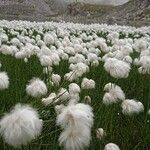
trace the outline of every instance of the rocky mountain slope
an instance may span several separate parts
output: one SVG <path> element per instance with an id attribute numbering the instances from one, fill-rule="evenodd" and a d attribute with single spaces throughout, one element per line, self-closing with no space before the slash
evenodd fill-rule
<path id="1" fill-rule="evenodd" d="M 130 25 L 139 26 L 150 25 L 150 0 L 131 0 L 125 4 L 120 6 L 112 6 L 88 4 L 84 4 L 78 3 L 74 5 L 71 9 L 75 10 L 75 13 L 71 14 L 70 13 L 66 4 L 59 0 L 0 0 L 0 19 L 15 20 L 13 19 L 20 20 L 41 21 L 66 21 L 78 23 L 104 23 L 113 24 L 115 23 L 123 25 Z"/>
<path id="2" fill-rule="evenodd" d="M 51 9 L 47 3 L 43 0 L 0 0 L 0 19 L 4 19 L 13 20 L 15 19 L 20 20 L 18 19 L 24 20 L 39 21 L 43 21 L 47 20 L 47 17 L 52 16 L 55 14 Z"/>
<path id="3" fill-rule="evenodd" d="M 74 16 L 66 15 L 67 14 L 58 17 L 54 19 L 59 20 L 74 22 L 87 23 L 103 23 L 114 24 L 116 23 L 122 25 L 126 25 L 141 26 L 150 25 L 150 0 L 130 0 L 129 2 L 123 5 L 119 6 L 111 6 L 93 5 L 87 5 L 89 4 L 83 5 L 77 5 L 79 12 L 78 14 Z"/>

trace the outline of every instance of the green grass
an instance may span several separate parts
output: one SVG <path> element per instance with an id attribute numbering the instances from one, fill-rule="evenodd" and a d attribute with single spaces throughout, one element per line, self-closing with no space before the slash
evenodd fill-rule
<path id="1" fill-rule="evenodd" d="M 133 65 L 129 77 L 126 79 L 114 79 L 104 70 L 102 61 L 98 67 L 90 67 L 90 72 L 84 75 L 85 76 L 92 79 L 96 81 L 96 88 L 93 90 L 85 90 L 81 91 L 80 98 L 81 96 L 81 102 L 83 102 L 83 97 L 87 95 L 91 96 L 92 100 L 91 106 L 93 107 L 94 115 L 94 125 L 92 129 L 92 138 L 89 150 L 102 150 L 107 143 L 112 142 L 117 144 L 123 150 L 150 150 L 150 122 L 147 121 L 150 120 L 150 116 L 147 115 L 147 112 L 150 107 L 150 75 L 142 75 L 138 73 L 137 68 Z M 21 103 L 30 104 L 37 109 L 41 117 L 44 121 L 44 125 L 42 133 L 38 138 L 32 141 L 29 145 L 29 150 L 57 150 L 61 149 L 58 144 L 58 138 L 61 131 L 59 127 L 57 127 L 55 123 L 56 119 L 56 116 L 53 105 L 46 107 L 41 103 L 40 99 L 35 99 L 28 96 L 25 91 L 26 86 L 29 80 L 33 77 L 38 77 L 46 82 L 48 75 L 43 74 L 43 69 L 40 64 L 39 60 L 35 56 L 31 57 L 27 63 L 22 60 L 17 60 L 11 56 L 7 56 L 0 54 L 0 61 L 2 62 L 2 66 L 1 71 L 6 71 L 10 79 L 10 85 L 9 89 L 4 91 L 0 91 L 0 117 L 2 117 L 5 113 L 10 111 L 13 106 L 17 103 Z M 102 103 L 102 99 L 104 94 L 103 88 L 109 81 L 118 85 L 122 88 L 125 93 L 127 98 L 131 99 L 134 98 L 140 101 L 144 104 L 145 110 L 144 112 L 138 115 L 134 116 L 126 116 L 122 114 L 121 110 L 120 103 L 106 106 Z M 62 76 L 68 72 L 68 61 L 62 61 L 59 66 L 54 66 L 53 69 L 54 73 L 58 73 Z M 103 140 L 96 139 L 96 132 L 95 132 L 97 128 L 102 128 L 106 131 L 107 135 Z M 13 150 L 13 148 L 8 145 L 0 138 L 0 150 Z M 57 88 L 49 86 L 49 93 L 57 90 Z M 66 83 L 62 86 L 67 87 L 68 83 Z M 81 83 L 80 79 L 77 83 Z"/>

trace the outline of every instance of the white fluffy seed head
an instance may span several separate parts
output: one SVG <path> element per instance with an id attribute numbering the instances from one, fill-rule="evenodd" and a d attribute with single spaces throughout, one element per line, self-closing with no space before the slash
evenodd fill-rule
<path id="1" fill-rule="evenodd" d="M 50 45 L 51 43 L 51 45 L 54 44 L 54 40 L 55 41 L 53 36 L 49 33 L 46 33 L 44 36 L 44 41 L 46 45 Z"/>
<path id="2" fill-rule="evenodd" d="M 92 100 L 90 96 L 85 96 L 84 99 L 85 102 L 89 104 L 91 104 Z"/>
<path id="3" fill-rule="evenodd" d="M 107 105 L 108 104 L 116 103 L 116 102 L 125 100 L 125 95 L 123 91 L 119 86 L 112 83 L 109 83 L 105 85 L 104 90 L 104 91 L 108 91 L 104 94 L 103 101 L 103 103 Z"/>
<path id="4" fill-rule="evenodd" d="M 109 58 L 107 59 L 106 60 L 104 66 L 105 70 L 110 73 L 111 76 L 115 78 L 127 78 L 129 74 L 130 70 L 130 64 L 127 63 L 123 61 L 119 60 L 115 58 Z"/>
<path id="5" fill-rule="evenodd" d="M 61 102 L 59 101 L 65 101 L 69 99 L 70 99 L 70 95 L 67 89 L 63 88 L 62 88 L 60 89 L 59 90 L 57 95 L 58 99 L 54 102 L 59 102 L 57 101 Z"/>
<path id="6" fill-rule="evenodd" d="M 42 98 L 42 103 L 47 106 L 48 105 L 54 102 L 56 97 L 56 94 L 55 93 L 51 93 L 47 98 Z"/>
<path id="7" fill-rule="evenodd" d="M 91 79 L 83 78 L 81 85 L 81 88 L 84 89 L 94 89 L 95 87 L 95 81 Z"/>
<path id="8" fill-rule="evenodd" d="M 69 93 L 72 94 L 79 94 L 80 92 L 80 87 L 75 83 L 71 83 L 69 86 Z"/>
<path id="9" fill-rule="evenodd" d="M 31 79 L 29 83 L 26 87 L 26 91 L 29 96 L 36 97 L 40 97 L 46 94 L 47 93 L 47 89 L 46 85 L 43 81 L 38 78 L 33 78 L 32 81 Z"/>
<path id="10" fill-rule="evenodd" d="M 3 90 L 8 88 L 9 86 L 9 78 L 6 72 L 0 72 L 0 90 Z"/>
<path id="11" fill-rule="evenodd" d="M 23 106 L 19 104 L 17 104 L 11 112 L 3 117 L 0 122 L 0 133 L 4 139 L 6 143 L 15 147 L 19 147 L 22 145 L 26 145 L 37 136 L 40 135 L 42 128 L 42 120 L 40 120 L 38 114 L 34 109 L 29 106 Z"/>
<path id="12" fill-rule="evenodd" d="M 40 57 L 40 61 L 41 65 L 45 67 L 46 66 L 52 66 L 52 61 L 51 56 L 43 55 L 41 56 Z"/>
<path id="13" fill-rule="evenodd" d="M 72 105 L 68 105 L 67 107 L 61 108 L 61 112 L 57 117 L 57 125 L 61 126 L 61 127 L 63 130 L 61 134 L 60 133 L 59 142 L 60 146 L 62 146 L 67 150 L 78 150 L 87 148 L 89 146 L 91 138 L 91 128 L 93 124 L 93 117 L 92 108 L 88 105 L 83 104 L 79 103 L 80 104 Z"/>
<path id="14" fill-rule="evenodd" d="M 123 101 L 121 105 L 122 109 L 122 113 L 126 115 L 139 114 L 139 113 L 144 111 L 144 107 L 142 103 L 138 101 L 131 99 L 132 100 L 126 99 L 128 100 Z"/>
<path id="15" fill-rule="evenodd" d="M 104 150 L 120 150 L 119 146 L 113 143 L 109 143 L 106 145 L 105 146 Z"/>
<path id="16" fill-rule="evenodd" d="M 101 140 L 102 139 L 106 136 L 106 134 L 103 128 L 98 128 L 96 131 L 96 137 Z"/>
<path id="17" fill-rule="evenodd" d="M 57 86 L 59 86 L 61 80 L 61 76 L 57 74 L 52 74 L 51 79 L 53 83 Z"/>

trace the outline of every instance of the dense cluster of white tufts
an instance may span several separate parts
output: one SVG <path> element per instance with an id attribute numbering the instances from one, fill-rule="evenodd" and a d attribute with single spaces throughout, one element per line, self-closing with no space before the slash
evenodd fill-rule
<path id="1" fill-rule="evenodd" d="M 29 81 L 29 83 L 26 87 L 26 91 L 29 96 L 36 97 L 40 97 L 46 94 L 47 93 L 47 89 L 46 85 L 43 81 L 38 78 L 33 78 L 33 79 Z"/>
<path id="2" fill-rule="evenodd" d="M 104 66 L 105 70 L 109 73 L 110 73 L 111 76 L 115 78 L 127 78 L 129 74 L 130 70 L 130 64 L 127 63 L 123 61 L 119 60 L 115 58 L 110 58 L 106 59 Z"/>
<path id="3" fill-rule="evenodd" d="M 90 143 L 91 137 L 91 128 L 93 124 L 93 117 L 92 108 L 88 105 L 80 103 L 77 104 L 69 105 L 65 107 L 60 107 L 60 111 L 57 106 L 57 112 L 59 112 L 58 116 L 57 117 L 57 125 L 59 125 L 62 129 L 63 130 L 59 138 L 59 144 L 65 148 L 67 150 L 81 150 L 88 147 Z"/>
<path id="4" fill-rule="evenodd" d="M 121 88 L 119 86 L 112 83 L 109 83 L 105 85 L 104 90 L 105 92 L 106 90 L 106 92 L 103 97 L 103 103 L 107 105 L 109 104 L 116 103 L 116 102 L 125 100 L 125 95 Z"/>
<path id="5" fill-rule="evenodd" d="M 81 88 L 84 89 L 94 89 L 95 87 L 95 81 L 91 79 L 83 78 L 81 85 Z"/>
<path id="6" fill-rule="evenodd" d="M 54 44 L 55 41 L 53 36 L 51 35 L 53 34 L 48 33 L 44 35 L 44 41 L 46 45 Z"/>
<path id="7" fill-rule="evenodd" d="M 144 111 L 144 107 L 142 103 L 133 99 L 129 100 L 128 98 L 127 100 L 123 101 L 121 105 L 122 109 L 122 113 L 126 115 L 139 114 L 139 113 Z"/>
<path id="8" fill-rule="evenodd" d="M 150 37 L 149 33 L 150 27 L 143 27 L 139 28 L 115 25 L 109 26 L 105 24 L 95 24 L 87 25 L 70 23 L 42 22 L 39 23 L 23 21 L 15 21 L 9 22 L 4 20 L 0 22 L 0 55 L 7 57 L 13 57 L 17 59 L 16 61 L 20 62 L 26 65 L 34 66 L 31 60 L 34 58 L 38 59 L 36 63 L 40 63 L 40 68 L 42 68 L 45 79 L 45 84 L 40 78 L 33 78 L 26 86 L 26 91 L 27 95 L 37 98 L 41 98 L 41 102 L 46 106 L 57 105 L 55 108 L 57 115 L 57 125 L 61 126 L 62 132 L 59 138 L 59 143 L 62 148 L 68 150 L 80 150 L 87 149 L 90 143 L 91 137 L 91 128 L 93 124 L 93 114 L 92 109 L 89 105 L 78 103 L 81 96 L 86 104 L 95 103 L 90 99 L 94 97 L 85 90 L 88 90 L 97 88 L 94 80 L 88 78 L 96 77 L 100 79 L 99 81 L 103 84 L 103 80 L 102 76 L 106 75 L 106 79 L 107 81 L 113 77 L 115 82 L 123 83 L 122 88 L 126 83 L 120 82 L 120 78 L 128 78 L 130 73 L 131 68 L 138 70 L 133 73 L 132 72 L 130 80 L 140 72 L 140 77 L 144 74 L 147 80 L 150 70 Z M 11 112 L 3 117 L 0 122 L 0 133 L 6 142 L 14 147 L 18 147 L 22 145 L 26 145 L 33 139 L 40 134 L 42 126 L 42 122 L 39 118 L 37 112 L 28 106 L 17 105 Z M 144 111 L 144 107 L 142 103 L 133 99 L 127 99 L 122 89 L 117 84 L 109 83 L 105 85 L 104 89 L 103 104 L 108 105 L 114 103 L 121 102 L 122 114 L 127 115 L 138 114 Z M 9 78 L 6 72 L 0 72 L 0 91 L 9 88 Z M 97 140 L 102 140 L 106 135 L 105 130 L 99 127 L 96 131 Z M 104 150 L 119 150 L 118 146 L 112 143 L 110 143 L 105 146 Z M 2 58 L 0 61 L 0 70 L 7 68 L 5 60 Z M 100 0 L 108 4 L 111 0 L 105 1 L 107 0 Z M 150 114 L 150 110 L 146 110 L 148 114 Z M 120 0 L 114 0 L 116 1 L 120 2 Z M 98 74 L 99 76 L 95 75 L 94 73 Z M 100 85 L 97 86 L 101 89 Z"/>
<path id="9" fill-rule="evenodd" d="M 19 147 L 22 145 L 26 145 L 39 135 L 40 135 L 42 128 L 42 124 L 43 126 L 42 120 L 40 120 L 38 114 L 34 109 L 29 106 L 17 104 L 14 108 L 10 113 L 5 115 L 0 121 L 0 133 L 1 135 L 4 139 L 6 143 L 15 147 Z"/>
<path id="10" fill-rule="evenodd" d="M 120 150 L 119 146 L 113 143 L 109 143 L 106 145 L 105 146 L 104 150 Z"/>
<path id="11" fill-rule="evenodd" d="M 8 88 L 9 86 L 9 78 L 6 72 L 0 72 L 0 90 L 4 90 Z"/>

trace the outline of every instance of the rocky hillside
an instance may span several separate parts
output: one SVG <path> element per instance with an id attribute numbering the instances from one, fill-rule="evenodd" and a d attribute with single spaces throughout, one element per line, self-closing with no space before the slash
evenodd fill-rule
<path id="1" fill-rule="evenodd" d="M 74 5 L 74 4 L 70 7 L 66 6 L 66 3 L 63 3 L 63 1 L 57 0 L 0 0 L 0 19 L 15 20 L 13 19 L 20 20 L 41 21 L 66 21 L 78 23 L 104 23 L 113 24 L 115 23 L 123 25 L 130 25 L 139 26 L 150 25 L 150 0 L 131 0 L 127 3 L 123 5 L 119 6 L 113 6 L 85 4 L 78 3 Z"/>
<path id="2" fill-rule="evenodd" d="M 150 0 L 130 0 L 129 2 L 123 5 L 119 6 L 111 6 L 93 5 L 87 5 L 89 4 L 81 5 L 77 4 L 77 10 L 79 10 L 77 14 L 78 15 L 64 15 L 57 17 L 57 20 L 55 17 L 55 20 L 59 21 L 59 20 L 75 22 L 88 23 L 105 23 L 112 24 L 116 23 L 122 25 L 126 25 L 141 26 L 150 25 Z"/>
<path id="3" fill-rule="evenodd" d="M 20 20 L 41 21 L 46 21 L 49 16 L 53 16 L 55 14 L 50 8 L 48 4 L 43 0 L 0 0 L 0 19 L 14 20 L 15 19 Z"/>

